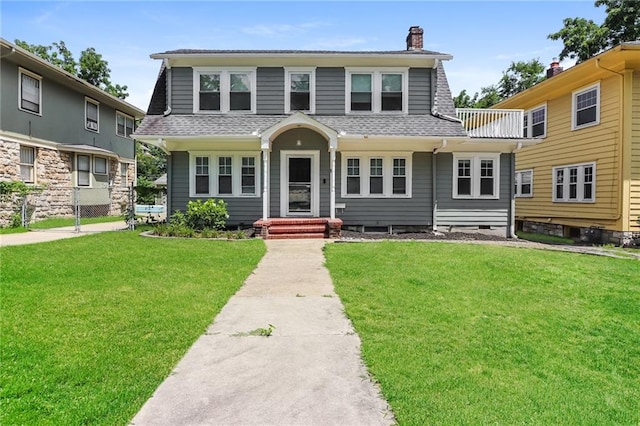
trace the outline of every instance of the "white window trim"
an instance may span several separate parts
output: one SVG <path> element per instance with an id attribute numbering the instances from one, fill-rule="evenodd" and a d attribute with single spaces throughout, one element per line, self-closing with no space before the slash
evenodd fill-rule
<path id="1" fill-rule="evenodd" d="M 412 198 L 412 152 L 341 152 L 341 198 Z M 378 158 L 383 158 L 383 194 L 370 194 L 370 159 L 375 159 Z M 352 158 L 358 158 L 360 161 L 360 194 L 347 194 L 347 160 Z M 405 159 L 406 194 L 393 194 L 393 160 L 398 158 Z"/>
<path id="2" fill-rule="evenodd" d="M 237 114 L 256 114 L 257 92 L 256 81 L 257 67 L 235 67 L 231 68 L 197 67 L 193 67 L 193 112 L 199 114 L 224 114 L 228 113 Z M 241 73 L 248 74 L 251 82 L 251 110 L 247 111 L 230 110 L 230 74 Z M 220 74 L 220 111 L 206 110 L 200 110 L 200 74 Z"/>
<path id="3" fill-rule="evenodd" d="M 526 169 L 524 170 L 520 170 L 515 172 L 515 181 L 517 189 L 515 193 L 515 197 L 525 198 L 529 198 L 533 197 L 533 169 Z M 531 176 L 531 190 L 529 194 L 522 194 L 522 175 L 528 172 Z"/>
<path id="4" fill-rule="evenodd" d="M 452 188 L 452 199 L 500 199 L 500 153 L 454 153 L 453 156 L 452 178 L 453 182 Z M 480 195 L 480 170 L 481 160 L 494 160 L 494 195 Z M 471 195 L 458 195 L 458 160 L 471 160 Z"/>
<path id="5" fill-rule="evenodd" d="M 261 151 L 238 152 L 238 151 L 233 152 L 189 151 L 189 196 L 192 198 L 209 198 L 213 197 L 226 198 L 257 198 L 261 196 L 260 170 L 261 164 Z M 218 194 L 218 157 L 232 157 L 232 194 Z M 196 194 L 195 189 L 195 181 L 196 157 L 209 157 L 209 194 Z M 255 193 L 251 194 L 242 194 L 242 157 L 251 157 L 255 158 Z"/>
<path id="6" fill-rule="evenodd" d="M 116 119 L 115 123 L 116 129 L 116 135 L 122 137 L 129 138 L 127 139 L 132 139 L 131 136 L 126 136 L 126 120 L 129 119 L 132 121 L 133 127 L 132 125 L 132 130 L 135 131 L 135 119 L 131 116 L 122 112 L 118 111 L 116 111 Z M 125 120 L 125 134 L 119 134 L 118 131 L 118 116 L 123 116 Z"/>
<path id="7" fill-rule="evenodd" d="M 36 147 L 27 145 L 19 145 L 19 156 L 18 173 L 22 182 L 29 184 L 35 184 L 37 180 L 37 154 L 38 150 Z M 34 160 L 32 164 L 28 163 L 23 163 L 20 159 L 20 155 L 21 155 L 20 151 L 23 147 L 33 150 L 33 158 Z M 22 180 L 22 166 L 31 167 L 32 171 L 32 178 L 30 181 L 26 181 Z"/>
<path id="8" fill-rule="evenodd" d="M 92 132 L 99 133 L 100 125 L 100 103 L 92 98 L 86 97 L 85 98 L 84 110 L 85 116 L 84 122 L 85 124 L 85 129 Z M 87 114 L 87 103 L 89 103 L 94 104 L 97 108 L 97 122 L 96 124 L 97 128 L 95 129 L 88 127 Z"/>
<path id="9" fill-rule="evenodd" d="M 596 203 L 596 162 L 587 162 L 589 163 L 569 164 L 571 165 L 556 166 L 552 168 L 552 198 L 553 202 L 570 203 Z M 584 199 L 584 167 L 591 166 L 593 169 L 592 193 L 593 197 L 590 199 Z M 577 197 L 576 199 L 569 199 L 569 172 L 567 171 L 571 168 L 578 168 Z M 563 191 L 564 197 L 561 199 L 556 197 L 556 180 L 557 176 L 556 171 L 560 169 L 564 169 L 564 174 Z"/>
<path id="10" fill-rule="evenodd" d="M 42 97 L 43 89 L 43 77 L 39 75 L 25 69 L 19 66 L 18 81 L 18 109 L 24 112 L 40 116 L 42 116 L 43 106 L 43 95 Z M 32 78 L 39 80 L 39 112 L 36 112 L 25 109 L 22 108 L 22 73 Z"/>
<path id="11" fill-rule="evenodd" d="M 369 114 L 373 113 L 394 114 L 408 114 L 408 103 L 409 91 L 408 78 L 409 68 L 405 67 L 381 68 L 347 67 L 345 70 L 345 113 L 350 114 Z M 371 111 L 351 111 L 351 74 L 368 74 L 372 75 L 372 107 Z M 402 101 L 403 103 L 401 111 L 382 111 L 382 92 L 381 88 L 382 74 L 402 74 Z"/>
<path id="12" fill-rule="evenodd" d="M 77 153 L 74 157 L 75 166 L 74 177 L 74 187 L 85 188 L 89 188 L 93 187 L 93 156 L 89 154 Z M 79 156 L 85 156 L 89 158 L 88 165 L 89 163 L 89 168 L 88 172 L 89 176 L 89 185 L 79 185 L 79 172 L 80 172 L 78 164 Z M 85 172 L 87 171 L 82 171 Z"/>
<path id="13" fill-rule="evenodd" d="M 546 138 L 547 134 L 548 115 L 547 104 L 546 102 L 524 112 L 527 117 L 527 130 L 526 128 L 528 138 Z M 533 126 L 533 113 L 539 110 L 544 109 L 545 118 L 544 121 L 544 130 L 542 135 L 536 136 L 532 136 Z"/>
<path id="14" fill-rule="evenodd" d="M 304 113 L 315 114 L 315 73 L 316 67 L 294 68 L 284 67 L 285 77 L 285 113 L 291 113 L 292 111 L 290 107 L 291 93 L 291 74 L 303 74 L 305 73 L 309 74 L 310 106 L 309 110 L 302 110 Z"/>
<path id="15" fill-rule="evenodd" d="M 107 157 L 97 156 L 93 156 L 92 160 L 93 162 L 93 166 L 94 174 L 97 175 L 103 176 L 108 175 L 109 171 L 109 160 Z M 97 159 L 101 159 L 105 160 L 105 171 L 104 173 L 98 172 L 95 170 L 97 169 L 96 165 L 96 161 Z"/>
<path id="16" fill-rule="evenodd" d="M 571 110 L 572 118 L 572 125 L 571 130 L 577 130 L 597 125 L 600 123 L 600 113 L 601 101 L 600 86 L 600 82 L 581 88 L 572 92 L 572 112 Z M 593 122 L 580 125 L 577 125 L 577 96 L 586 92 L 593 90 L 595 87 L 597 96 L 596 111 L 596 120 Z"/>

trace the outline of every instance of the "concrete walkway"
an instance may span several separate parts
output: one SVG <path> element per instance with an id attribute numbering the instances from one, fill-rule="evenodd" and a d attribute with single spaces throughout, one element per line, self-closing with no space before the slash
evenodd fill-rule
<path id="1" fill-rule="evenodd" d="M 227 303 L 205 334 L 201 336 L 132 421 L 133 425 L 386 425 L 394 423 L 392 414 L 369 377 L 360 357 L 360 341 L 343 312 L 343 307 L 335 292 L 328 272 L 324 265 L 323 240 L 266 240 L 267 253 L 243 286 Z M 276 327 L 270 337 L 248 334 L 260 328 L 268 328 L 269 323 Z"/>
<path id="2" fill-rule="evenodd" d="M 90 234 L 125 229 L 126 225 L 124 221 L 118 221 L 116 222 L 111 222 L 82 225 L 80 232 L 75 232 L 74 226 L 39 230 L 31 230 L 27 232 L 12 234 L 6 234 L 0 235 L 0 247 L 7 246 L 30 244 L 45 242 L 74 237 Z"/>

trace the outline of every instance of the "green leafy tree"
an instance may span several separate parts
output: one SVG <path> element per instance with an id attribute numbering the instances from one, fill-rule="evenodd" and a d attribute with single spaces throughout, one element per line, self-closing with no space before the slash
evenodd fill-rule
<path id="1" fill-rule="evenodd" d="M 136 145 L 137 173 L 137 177 L 139 178 L 143 177 L 152 182 L 165 173 L 166 173 L 166 154 L 159 148 L 154 146 L 138 143 Z"/>
<path id="2" fill-rule="evenodd" d="M 453 97 L 454 105 L 457 108 L 474 108 L 477 100 L 478 95 L 477 91 L 474 95 L 473 98 L 468 94 L 466 90 L 462 90 L 458 96 Z"/>
<path id="3" fill-rule="evenodd" d="M 544 73 L 545 67 L 537 58 L 527 62 L 524 61 L 512 62 L 509 68 L 505 71 L 498 85 L 498 91 L 501 99 L 505 99 L 531 87 L 545 79 Z"/>
<path id="4" fill-rule="evenodd" d="M 66 46 L 64 41 L 56 42 L 48 46 L 30 44 L 24 41 L 15 39 L 16 45 L 63 69 L 68 72 L 77 76 L 85 80 L 91 84 L 121 99 L 125 99 L 129 96 L 126 85 L 113 84 L 110 79 L 110 71 L 107 61 L 103 59 L 101 54 L 97 53 L 93 47 L 89 48 L 81 52 L 80 58 L 77 63 L 72 54 Z"/>
<path id="5" fill-rule="evenodd" d="M 550 40 L 562 40 L 564 46 L 560 54 L 560 60 L 568 57 L 579 62 L 584 61 L 608 48 L 615 46 L 623 42 L 636 40 L 640 38 L 640 0 L 595 0 L 595 7 L 605 6 L 607 15 L 602 25 L 598 25 L 594 21 L 581 18 L 567 18 L 563 20 L 563 28 L 557 32 L 547 35 Z"/>

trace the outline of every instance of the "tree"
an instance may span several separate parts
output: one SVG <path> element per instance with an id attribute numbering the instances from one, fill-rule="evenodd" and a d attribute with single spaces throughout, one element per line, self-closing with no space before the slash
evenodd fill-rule
<path id="1" fill-rule="evenodd" d="M 110 71 L 107 61 L 103 59 L 101 54 L 97 53 L 93 47 L 87 49 L 81 52 L 80 59 L 77 63 L 63 41 L 47 46 L 41 45 L 33 45 L 21 40 L 15 40 L 16 45 L 63 69 L 68 72 L 77 76 L 85 80 L 91 84 L 121 99 L 125 99 L 129 96 L 126 85 L 113 84 L 110 79 Z"/>
<path id="2" fill-rule="evenodd" d="M 545 79 L 544 73 L 545 67 L 538 59 L 533 59 L 528 62 L 522 61 L 512 62 L 509 68 L 505 71 L 498 85 L 498 91 L 501 99 L 505 99 L 531 87 Z"/>
<path id="3" fill-rule="evenodd" d="M 615 46 L 623 42 L 636 40 L 640 38 L 640 3 L 636 0 L 595 0 L 595 7 L 605 6 L 607 15 L 602 25 L 598 25 L 594 21 L 581 18 L 567 18 L 563 20 L 563 28 L 557 32 L 548 35 L 549 39 L 555 40 L 562 39 L 564 47 L 560 54 L 560 60 L 568 57 L 572 59 L 576 58 L 579 63 L 609 48 Z"/>
<path id="4" fill-rule="evenodd" d="M 159 148 L 154 146 L 138 143 L 136 145 L 137 171 L 137 177 L 139 178 L 143 177 L 152 182 L 166 172 L 166 154 Z"/>

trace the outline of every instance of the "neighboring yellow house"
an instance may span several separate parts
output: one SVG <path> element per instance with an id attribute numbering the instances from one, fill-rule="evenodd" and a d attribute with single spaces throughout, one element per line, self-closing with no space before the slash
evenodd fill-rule
<path id="1" fill-rule="evenodd" d="M 498 104 L 495 108 L 525 109 L 525 137 L 538 137 L 543 139 L 541 143 L 517 151 L 515 188 L 516 200 L 516 226 L 525 231 L 572 237 L 587 241 L 621 244 L 627 244 L 640 233 L 640 41 L 623 43 L 565 71 L 555 61 L 547 73 L 548 79 Z"/>

